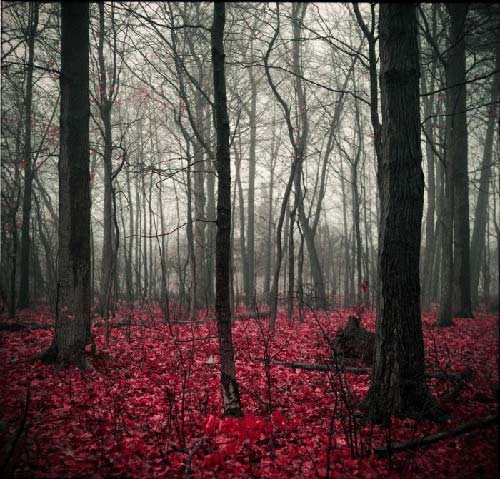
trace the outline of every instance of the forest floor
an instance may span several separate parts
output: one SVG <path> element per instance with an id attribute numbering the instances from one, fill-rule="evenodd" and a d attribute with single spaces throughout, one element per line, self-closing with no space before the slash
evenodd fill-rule
<path id="1" fill-rule="evenodd" d="M 269 338 L 266 319 L 236 321 L 233 332 L 244 419 L 220 419 L 221 405 L 216 334 L 214 321 L 168 326 L 150 320 L 160 321 L 162 312 L 145 308 L 131 312 L 122 308 L 114 320 L 133 317 L 131 327 L 112 328 L 109 344 L 106 348 L 104 326 L 92 327 L 99 351 L 108 355 L 93 360 L 95 370 L 84 372 L 44 365 L 31 357 L 49 345 L 54 330 L 33 328 L 0 332 L 0 460 L 10 468 L 11 477 L 174 478 L 400 478 L 498 478 L 498 425 L 480 429 L 424 447 L 379 458 L 372 451 L 388 443 L 417 438 L 455 427 L 498 412 L 498 318 L 477 312 L 475 320 L 455 319 L 455 327 L 444 329 L 433 327 L 433 315 L 423 317 L 426 352 L 426 371 L 462 372 L 470 368 L 473 375 L 462 381 L 429 377 L 428 386 L 450 416 L 446 424 L 437 424 L 425 420 L 393 419 L 390 429 L 360 423 L 355 407 L 368 391 L 369 375 L 329 371 L 310 371 L 271 364 L 268 369 L 260 358 L 266 356 L 283 361 L 326 364 L 331 356 L 328 340 L 344 322 L 349 311 L 342 310 L 319 314 L 307 313 L 303 323 L 279 318 L 275 337 Z M 46 310 L 20 313 L 19 322 L 50 324 L 54 317 Z M 373 332 L 374 314 L 364 313 L 362 324 Z"/>

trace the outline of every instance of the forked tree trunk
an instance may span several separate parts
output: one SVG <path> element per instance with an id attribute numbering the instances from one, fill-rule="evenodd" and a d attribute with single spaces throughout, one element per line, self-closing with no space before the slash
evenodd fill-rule
<path id="1" fill-rule="evenodd" d="M 61 364 L 74 364 L 80 367 L 88 367 L 85 348 L 87 344 L 93 343 L 90 327 L 90 195 L 89 170 L 89 4 L 82 2 L 63 2 L 61 6 L 61 75 L 60 79 L 61 93 L 59 182 L 59 236 L 58 293 L 54 339 L 50 347 L 42 356 L 43 359 Z"/>
<path id="2" fill-rule="evenodd" d="M 236 378 L 231 326 L 230 289 L 231 213 L 231 187 L 229 121 L 227 110 L 227 104 L 225 74 L 224 46 L 225 2 L 215 2 L 214 7 L 214 14 L 211 35 L 214 90 L 215 120 L 215 126 L 217 142 L 216 155 L 216 164 L 218 177 L 217 210 L 216 263 L 216 311 L 217 331 L 220 353 L 221 386 L 223 403 L 223 412 L 225 416 L 242 416 L 238 384 Z"/>
<path id="3" fill-rule="evenodd" d="M 372 421 L 388 424 L 392 415 L 420 417 L 436 415 L 435 404 L 426 384 L 424 374 L 424 346 L 420 310 L 419 262 L 424 190 L 424 184 L 421 166 L 419 94 L 419 70 L 416 7 L 402 4 L 380 4 L 380 38 L 382 129 L 382 160 L 378 170 L 378 181 L 381 203 L 381 221 L 379 237 L 379 294 L 377 304 L 376 343 L 375 361 L 368 396 L 369 416 Z"/>

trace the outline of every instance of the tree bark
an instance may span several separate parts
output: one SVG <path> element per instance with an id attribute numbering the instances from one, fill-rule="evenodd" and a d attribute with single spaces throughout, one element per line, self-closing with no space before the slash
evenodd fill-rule
<path id="1" fill-rule="evenodd" d="M 55 332 L 52 344 L 42 357 L 47 361 L 54 361 L 60 364 L 74 364 L 80 367 L 88 367 L 85 346 L 93 341 L 90 328 L 90 193 L 89 170 L 89 4 L 82 2 L 66 2 L 61 4 L 61 75 L 60 79 L 61 93 L 59 182 L 59 232 L 58 297 L 56 308 Z"/>
<path id="2" fill-rule="evenodd" d="M 432 417 L 436 414 L 435 403 L 427 388 L 424 375 L 424 348 L 420 309 L 419 263 L 424 184 L 421 166 L 419 94 L 419 70 L 416 7 L 402 4 L 380 4 L 380 39 L 382 127 L 382 160 L 378 170 L 378 180 L 381 202 L 381 222 L 379 236 L 379 294 L 377 304 L 376 345 L 375 359 L 368 399 L 369 416 L 372 421 L 388 424 L 392 415 L 417 417 L 426 416 Z"/>
<path id="3" fill-rule="evenodd" d="M 236 378 L 231 326 L 230 292 L 231 208 L 230 135 L 226 93 L 224 44 L 225 2 L 215 2 L 214 7 L 214 14 L 211 35 L 215 115 L 215 128 L 217 141 L 216 156 L 216 163 L 218 178 L 217 207 L 216 264 L 216 305 L 217 333 L 220 351 L 221 386 L 223 403 L 223 416 L 242 416 L 238 384 Z"/>

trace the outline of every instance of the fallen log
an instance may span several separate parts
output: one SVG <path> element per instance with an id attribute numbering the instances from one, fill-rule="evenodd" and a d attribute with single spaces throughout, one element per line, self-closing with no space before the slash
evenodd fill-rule
<path id="1" fill-rule="evenodd" d="M 401 452 L 407 450 L 411 450 L 426 446 L 448 438 L 459 436 L 472 431 L 476 429 L 490 426 L 499 422 L 499 414 L 484 417 L 453 429 L 422 437 L 418 439 L 414 439 L 388 445 L 384 447 L 375 448 L 374 451 L 376 457 L 381 458 L 391 454 Z"/>
<path id="2" fill-rule="evenodd" d="M 308 370 L 315 371 L 331 371 L 340 370 L 357 374 L 370 374 L 372 370 L 371 368 L 356 367 L 349 367 L 341 365 L 327 364 L 302 363 L 300 362 L 291 362 L 272 359 L 270 363 L 294 369 Z M 452 379 L 461 380 L 469 378 L 472 374 L 472 370 L 468 368 L 462 372 L 454 372 L 434 371 L 426 372 L 424 377 L 442 379 Z M 257 360 L 265 362 L 265 359 L 258 357 Z"/>
<path id="3" fill-rule="evenodd" d="M 351 367 L 347 367 L 340 365 L 335 366 L 334 364 L 313 364 L 309 363 L 293 362 L 283 361 L 272 359 L 271 362 L 273 364 L 279 365 L 293 369 L 297 369 L 315 371 L 330 371 L 341 370 L 354 373 L 361 374 L 368 374 L 371 372 L 371 368 Z M 257 360 L 264 362 L 267 361 L 263 358 L 257 358 Z"/>
<path id="4" fill-rule="evenodd" d="M 26 323 L 16 322 L 17 323 L 7 322 L 0 322 L 0 331 L 18 331 L 26 329 L 48 329 L 53 328 L 53 325 L 51 324 L 29 323 L 31 322 Z"/>

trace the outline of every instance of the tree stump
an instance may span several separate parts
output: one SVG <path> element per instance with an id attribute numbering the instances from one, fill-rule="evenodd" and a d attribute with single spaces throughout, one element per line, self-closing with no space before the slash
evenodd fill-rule
<path id="1" fill-rule="evenodd" d="M 341 329 L 337 332 L 333 341 L 333 347 L 336 354 L 346 359 L 358 359 L 368 364 L 372 364 L 374 355 L 375 345 L 375 334 L 365 329 L 361 324 L 360 319 L 354 316 L 350 316 L 345 327 Z"/>

